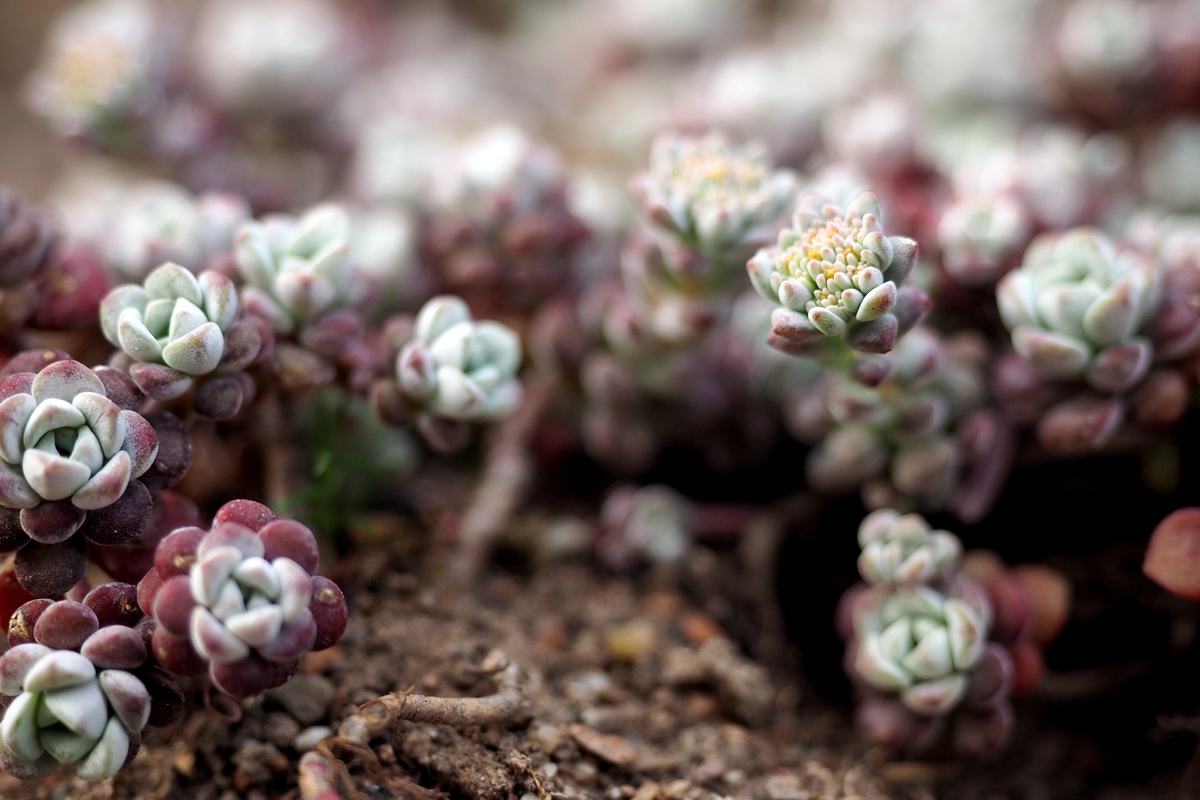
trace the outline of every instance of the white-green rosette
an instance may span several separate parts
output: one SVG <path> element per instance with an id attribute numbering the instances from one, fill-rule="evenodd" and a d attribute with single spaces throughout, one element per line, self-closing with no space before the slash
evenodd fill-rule
<path id="1" fill-rule="evenodd" d="M 396 368 L 400 388 L 408 399 L 429 414 L 451 420 L 465 422 L 494 420 L 513 411 L 522 399 L 522 388 L 517 376 L 522 356 L 521 341 L 515 332 L 499 322 L 474 320 L 465 302 L 456 296 L 434 297 L 424 305 L 416 318 L 414 338 L 399 354 Z"/>
<path id="2" fill-rule="evenodd" d="M 902 515 L 892 509 L 880 509 L 869 514 L 860 525 L 858 533 L 859 544 L 862 549 L 858 562 L 860 574 L 870 585 L 911 586 L 928 583 L 954 563 L 961 553 L 961 544 L 957 537 L 944 530 L 934 530 L 920 514 L 913 513 Z"/>
<path id="3" fill-rule="evenodd" d="M 856 674 L 866 683 L 877 690 L 897 693 L 905 706 L 919 714 L 933 716 L 945 714 L 962 702 L 968 687 L 969 673 L 984 652 L 990 621 L 990 609 L 980 594 L 974 604 L 961 597 L 947 596 L 925 585 L 888 593 L 873 609 L 855 619 L 857 644 L 854 666 Z"/>
<path id="4" fill-rule="evenodd" d="M 345 304 L 353 286 L 353 274 L 350 262 L 350 221 L 345 209 L 335 204 L 323 204 L 311 208 L 298 218 L 284 215 L 275 215 L 242 224 L 235 237 L 235 260 L 246 283 L 242 290 L 242 301 L 246 311 L 268 320 L 278 334 L 287 335 Z"/>
<path id="5" fill-rule="evenodd" d="M 735 146 L 721 134 L 711 133 L 700 138 L 666 134 L 658 136 L 651 147 L 649 170 L 635 178 L 633 185 L 647 219 L 720 268 L 737 265 L 770 240 L 788 212 L 796 194 L 796 177 L 791 171 L 775 168 L 763 144 L 753 142 Z"/>
<path id="6" fill-rule="evenodd" d="M 0 736 L 6 768 L 24 778 L 49 774 L 59 764 L 73 764 L 79 777 L 93 781 L 110 777 L 123 767 L 132 748 L 136 747 L 151 711 L 151 697 L 141 680 L 126 670 L 98 668 L 89 658 L 71 650 L 53 650 L 40 644 L 23 644 L 6 653 L 0 676 L 0 692 L 14 697 L 0 721 Z"/>
<path id="7" fill-rule="evenodd" d="M 174 263 L 167 263 L 153 271 L 141 285 L 129 284 L 115 288 L 105 297 L 100 306 L 100 323 L 105 338 L 123 351 L 133 362 L 163 365 L 178 373 L 170 383 L 182 393 L 191 385 L 191 379 L 211 373 L 218 367 L 225 352 L 225 333 L 237 318 L 239 307 L 236 287 L 228 277 L 216 271 L 207 271 L 197 277 L 188 270 Z"/>
<path id="8" fill-rule="evenodd" d="M 1027 249 L 1021 266 L 1003 278 L 996 289 L 1001 318 L 1011 332 L 1013 348 L 1050 379 L 1082 379 L 1100 391 L 1114 393 L 1125 391 L 1137 384 L 1149 370 L 1154 352 L 1150 341 L 1141 334 L 1161 300 L 1161 273 L 1155 263 L 1133 250 L 1118 250 L 1107 236 L 1095 229 L 1079 228 L 1065 232 L 1041 234 Z"/>
<path id="9" fill-rule="evenodd" d="M 898 322 L 890 313 L 897 304 L 898 291 L 916 262 L 917 244 L 911 239 L 883 234 L 882 211 L 874 194 L 865 191 L 855 197 L 844 211 L 811 192 L 802 199 L 791 225 L 780 232 L 775 246 L 760 249 L 746 265 L 753 287 L 765 298 L 784 307 L 773 314 L 773 334 L 799 346 L 845 334 L 851 347 L 870 352 L 888 352 L 897 334 Z"/>

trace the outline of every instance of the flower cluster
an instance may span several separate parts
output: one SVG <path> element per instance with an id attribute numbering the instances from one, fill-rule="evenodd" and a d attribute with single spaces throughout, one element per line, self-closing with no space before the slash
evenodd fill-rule
<path id="1" fill-rule="evenodd" d="M 805 196 L 791 226 L 780 232 L 776 246 L 759 250 L 747 265 L 753 287 L 764 297 L 783 306 L 774 313 L 771 343 L 787 351 L 810 347 L 828 337 L 842 337 L 852 349 L 873 353 L 888 353 L 901 331 L 896 313 L 900 287 L 916 263 L 917 247 L 914 240 L 882 233 L 882 211 L 873 194 L 863 193 L 853 199 L 845 212 L 813 194 Z"/>
<path id="2" fill-rule="evenodd" d="M 697 253 L 701 259 L 685 259 L 668 249 L 671 265 L 688 277 L 711 270 L 719 280 L 774 237 L 793 201 L 797 180 L 790 171 L 775 169 L 763 145 L 752 143 L 736 146 L 719 134 L 711 134 L 699 138 L 665 135 L 656 138 L 651 148 L 649 170 L 635 178 L 633 185 L 645 217 L 653 225 L 665 230 L 674 240 Z"/>

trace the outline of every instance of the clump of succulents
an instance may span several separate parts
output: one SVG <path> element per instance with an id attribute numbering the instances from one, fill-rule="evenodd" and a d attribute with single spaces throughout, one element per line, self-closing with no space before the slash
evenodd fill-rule
<path id="1" fill-rule="evenodd" d="M 782 306 L 774 312 L 769 342 L 788 352 L 800 353 L 829 338 L 840 338 L 852 349 L 869 353 L 888 353 L 902 331 L 897 312 L 907 317 L 906 303 L 901 303 L 900 289 L 916 262 L 917 244 L 911 239 L 883 234 L 882 211 L 873 193 L 862 193 L 853 199 L 845 211 L 810 193 L 804 197 L 791 225 L 779 233 L 777 246 L 760 249 L 747 265 L 752 285 L 763 297 Z"/>
<path id="2" fill-rule="evenodd" d="M 569 209 L 565 174 L 555 151 L 534 141 L 513 125 L 497 125 L 483 130 L 447 151 L 432 174 L 425 193 L 428 222 L 423 238 L 423 249 L 441 285 L 481 309 L 505 308 L 528 309 L 570 283 L 572 260 L 588 236 L 588 229 Z"/>
<path id="3" fill-rule="evenodd" d="M 18 610 L 10 624 L 10 648 L 0 659 L 0 690 L 6 705 L 0 724 L 0 764 L 10 774 L 29 781 L 45 777 L 61 764 L 71 764 L 79 777 L 92 780 L 110 777 L 133 761 L 140 747 L 142 730 L 147 724 L 161 726 L 175 722 L 183 712 L 183 696 L 175 682 L 151 662 L 140 622 L 141 613 L 133 602 L 134 587 L 128 584 L 103 584 L 90 591 L 83 601 L 32 601 Z"/>
<path id="4" fill-rule="evenodd" d="M 128 362 L 128 373 L 141 390 L 156 400 L 170 401 L 188 392 L 197 382 L 216 375 L 235 376 L 257 358 L 262 344 L 259 328 L 251 321 L 238 321 L 239 308 L 237 290 L 230 278 L 212 269 L 197 276 L 177 264 L 167 263 L 152 272 L 141 285 L 127 284 L 112 290 L 101 303 L 100 322 L 105 339 L 122 350 Z M 206 416 L 225 419 L 237 413 L 248 390 L 236 377 L 204 381 L 197 393 L 194 406 Z"/>
<path id="5" fill-rule="evenodd" d="M 0 406 L 0 511 L 6 521 L 3 530 L 4 550 L 16 551 L 17 576 L 28 591 L 41 596 L 61 595 L 81 578 L 87 561 L 75 533 L 100 544 L 119 544 L 139 534 L 150 505 L 149 491 L 139 478 L 147 474 L 155 463 L 160 443 L 154 428 L 144 417 L 110 399 L 101 375 L 72 360 L 54 362 L 37 373 L 16 371 L 0 384 L 4 399 Z M 136 398 L 136 390 L 122 385 L 116 375 L 105 375 L 118 399 Z"/>
<path id="6" fill-rule="evenodd" d="M 395 361 L 395 380 L 379 381 L 373 391 L 374 401 L 383 419 L 402 425 L 415 413 L 418 428 L 431 445 L 439 449 L 454 449 L 464 442 L 466 424 L 496 420 L 510 414 L 522 400 L 522 386 L 517 376 L 522 360 L 522 343 L 515 332 L 499 322 L 473 319 L 470 310 L 462 299 L 448 295 L 431 298 L 417 315 L 410 339 L 403 346 Z"/>
<path id="7" fill-rule="evenodd" d="M 344 632 L 348 611 L 342 592 L 330 579 L 315 575 L 319 547 L 310 529 L 296 521 L 277 518 L 267 507 L 244 499 L 228 503 L 219 510 L 209 531 L 194 527 L 179 528 L 168 535 L 158 544 L 154 567 L 138 586 L 138 603 L 157 621 L 151 648 L 159 664 L 169 671 L 189 676 L 207 671 L 216 686 L 234 697 L 245 698 L 281 685 L 291 677 L 302 654 L 334 645 Z"/>
<path id="8" fill-rule="evenodd" d="M 903 752 L 918 752 L 932 745 L 940 732 L 950 725 L 954 749 L 963 757 L 987 757 L 1002 748 L 1013 723 L 1008 701 L 1014 666 L 1005 648 L 988 642 L 996 612 L 984 588 L 959 573 L 960 542 L 952 534 L 933 530 L 921 516 L 883 509 L 866 516 L 859 529 L 860 571 L 867 584 L 852 589 L 844 599 L 843 633 L 849 637 L 846 666 L 860 690 L 859 725 L 877 744 Z"/>
<path id="9" fill-rule="evenodd" d="M 996 290 L 1002 320 L 1012 333 L 1013 348 L 1051 379 L 1081 379 L 1100 392 L 1117 393 L 1133 388 L 1146 374 L 1154 357 L 1152 345 L 1143 334 L 1161 299 L 1161 275 L 1155 264 L 1133 250 L 1118 250 L 1104 234 L 1090 229 L 1077 229 L 1061 234 L 1043 234 L 1030 245 L 1020 268 L 1006 275 Z"/>
<path id="10" fill-rule="evenodd" d="M 787 420 L 793 434 L 816 445 L 807 457 L 806 470 L 810 484 L 824 491 L 838 492 L 861 488 L 868 506 L 911 504 L 952 510 L 971 519 L 984 512 L 1001 485 L 1008 454 L 1005 427 L 986 410 L 987 391 L 984 373 L 988 350 L 969 335 L 948 341 L 928 328 L 918 327 L 901 339 L 896 348 L 886 356 L 861 359 L 846 376 L 830 372 L 819 382 L 797 384 L 786 401 Z M 1001 475 L 983 485 L 981 476 L 995 467 Z"/>
<path id="11" fill-rule="evenodd" d="M 789 171 L 775 168 L 761 143 L 735 145 L 717 133 L 699 137 L 661 135 L 652 144 L 648 171 L 634 178 L 633 185 L 642 213 L 653 230 L 661 231 L 665 260 L 679 279 L 705 279 L 720 288 L 726 287 L 744 261 L 773 238 L 789 210 L 796 191 L 796 177 Z"/>

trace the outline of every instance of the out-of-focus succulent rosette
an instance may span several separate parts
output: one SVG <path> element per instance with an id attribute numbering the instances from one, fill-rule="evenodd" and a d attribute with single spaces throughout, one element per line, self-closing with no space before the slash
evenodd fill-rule
<path id="1" fill-rule="evenodd" d="M 656 233 L 664 252 L 664 260 L 678 281 L 701 281 L 709 291 L 727 290 L 742 264 L 759 248 L 769 243 L 785 220 L 796 193 L 796 178 L 789 170 L 775 169 L 763 145 L 754 142 L 736 146 L 719 134 L 713 133 L 697 138 L 666 134 L 657 137 L 651 147 L 649 170 L 633 178 L 632 186 L 642 215 Z"/>
<path id="2" fill-rule="evenodd" d="M 222 106 L 237 113 L 293 118 L 325 112 L 338 92 L 351 77 L 355 62 L 352 29 L 338 5 L 324 0 L 219 0 L 207 4 L 197 26 L 194 52 L 196 71 L 202 87 Z"/>
<path id="3" fill-rule="evenodd" d="M 152 272 L 141 285 L 127 284 L 113 289 L 101 304 L 100 321 L 105 338 L 123 351 L 126 370 L 141 390 L 155 400 L 168 401 L 181 397 L 199 383 L 193 407 L 206 418 L 227 419 L 237 414 L 245 400 L 253 396 L 254 383 L 239 373 L 257 359 L 262 343 L 259 327 L 250 320 L 238 321 L 239 309 L 237 289 L 229 277 L 211 269 L 198 276 L 177 264 L 167 263 Z"/>
<path id="4" fill-rule="evenodd" d="M 839 631 L 848 641 L 844 665 L 859 693 L 856 721 L 867 738 L 890 751 L 913 754 L 925 751 L 944 739 L 960 758 L 988 758 L 1001 751 L 1015 723 L 1009 697 L 1016 687 L 1028 692 L 1041 676 L 1039 652 L 1029 674 L 1013 660 L 1025 644 L 1030 624 L 1029 595 L 1002 565 L 976 579 L 961 569 L 961 543 L 950 533 L 932 530 L 922 516 L 881 509 L 866 516 L 859 527 L 860 571 L 866 583 L 849 589 L 838 612 Z"/>
<path id="5" fill-rule="evenodd" d="M 379 381 L 372 391 L 373 401 L 382 418 L 394 424 L 405 424 L 415 412 L 417 427 L 430 445 L 440 450 L 452 450 L 465 443 L 468 424 L 491 422 L 506 416 L 516 409 L 522 398 L 522 384 L 517 376 L 522 360 L 522 344 L 516 333 L 501 323 L 488 320 L 474 320 L 465 302 L 459 298 L 447 295 L 433 298 L 425 304 L 417 315 L 411 336 L 397 356 L 395 379 Z"/>
<path id="6" fill-rule="evenodd" d="M 37 373 L 18 372 L 3 380 L 0 408 L 0 497 L 4 520 L 4 550 L 16 551 L 17 577 L 26 589 L 39 596 L 55 596 L 72 587 L 83 575 L 87 559 L 76 533 L 100 544 L 119 544 L 140 534 L 151 504 L 149 491 L 139 479 L 153 468 L 159 447 L 155 429 L 145 418 L 108 398 L 111 390 L 121 401 L 138 400 L 137 391 L 118 373 L 101 375 L 72 360 L 53 362 Z"/>
<path id="7" fill-rule="evenodd" d="M 759 250 L 747 265 L 752 285 L 763 297 L 782 306 L 773 313 L 770 343 L 786 352 L 807 353 L 827 339 L 840 339 L 852 350 L 869 353 L 888 353 L 899 335 L 914 323 L 910 309 L 928 300 L 903 298 L 901 288 L 916 262 L 917 246 L 914 240 L 882 233 L 882 211 L 873 194 L 863 193 L 853 199 L 845 212 L 811 193 L 804 197 L 790 227 L 780 232 L 776 246 Z"/>
<path id="8" fill-rule="evenodd" d="M 448 290 L 466 299 L 479 310 L 528 309 L 568 284 L 573 258 L 589 231 L 568 207 L 566 176 L 557 153 L 543 143 L 535 142 L 514 124 L 490 126 L 447 149 L 428 183 L 425 206 L 429 218 L 422 249 L 432 264 L 438 281 Z"/>
<path id="9" fill-rule="evenodd" d="M 138 123 L 163 102 L 172 54 L 172 41 L 159 10 L 144 0 L 90 0 L 60 17 L 52 30 L 39 66 L 27 86 L 31 105 L 65 137 L 83 139 L 104 148 L 124 153 L 135 152 L 142 142 Z"/>
<path id="10" fill-rule="evenodd" d="M 918 327 L 901 339 L 896 349 L 887 355 L 861 358 L 845 376 L 830 372 L 821 382 L 796 384 L 785 402 L 785 418 L 794 437 L 814 444 L 805 464 L 810 485 L 831 493 L 860 488 L 868 507 L 903 506 L 950 510 L 966 521 L 975 522 L 984 515 L 1001 489 L 1013 456 L 1013 431 L 1000 415 L 987 408 L 988 397 L 985 368 L 989 354 L 986 344 L 970 334 L 945 339 L 929 328 Z"/>
<path id="11" fill-rule="evenodd" d="M 942 212 L 937 231 L 943 269 L 954 281 L 969 286 L 989 286 L 1015 266 L 1032 234 L 1032 221 L 1020 197 L 1012 192 L 960 196 Z"/>
<path id="12" fill-rule="evenodd" d="M 996 289 L 1002 319 L 1011 332 L 1014 349 L 1050 378 L 1060 380 L 1083 380 L 1101 392 L 1118 393 L 1130 389 L 1146 375 L 1153 358 L 1153 347 L 1143 333 L 1161 301 L 1161 273 L 1155 263 L 1133 250 L 1118 250 L 1109 238 L 1097 230 L 1076 229 L 1063 233 L 1043 234 L 1031 244 L 1019 269 L 1007 275 Z"/>
<path id="13" fill-rule="evenodd" d="M 612 569 L 627 570 L 644 562 L 654 566 L 668 566 L 679 562 L 691 549 L 693 541 L 690 523 L 691 509 L 687 499 L 665 485 L 636 486 L 624 485 L 613 490 L 606 499 L 600 511 L 601 536 L 596 543 L 597 556 Z"/>
<path id="14" fill-rule="evenodd" d="M 1200 212 L 1200 190 L 1190 178 L 1200 167 L 1200 118 L 1194 117 L 1181 118 L 1161 127 L 1142 152 L 1142 181 L 1143 187 L 1150 200 L 1171 210 L 1181 212 Z"/>
<path id="15" fill-rule="evenodd" d="M 183 712 L 183 694 L 173 680 L 152 663 L 145 640 L 149 632 L 135 601 L 136 589 L 131 584 L 107 583 L 92 589 L 82 602 L 34 600 L 21 607 L 14 616 L 9 638 L 11 648 L 0 659 L 0 689 L 7 706 L 0 724 L 0 764 L 9 774 L 24 780 L 40 780 L 62 764 L 73 765 L 79 777 L 92 780 L 109 777 L 130 764 L 139 750 L 143 727 L 168 725 L 178 720 Z"/>
<path id="16" fill-rule="evenodd" d="M 236 234 L 236 259 L 238 268 L 246 284 L 242 291 L 242 301 L 246 311 L 269 321 L 279 335 L 289 335 L 346 304 L 352 283 L 349 250 L 350 223 L 348 213 L 339 205 L 323 204 L 309 209 L 299 217 L 273 215 L 243 224 Z"/>
<path id="17" fill-rule="evenodd" d="M 138 603 L 157 620 L 151 648 L 159 664 L 175 674 L 192 675 L 207 671 L 220 690 L 241 699 L 284 684 L 294 673 L 300 657 L 308 651 L 325 649 L 336 643 L 345 631 L 348 610 L 342 593 L 331 580 L 314 574 L 318 563 L 318 545 L 310 529 L 295 521 L 277 518 L 266 506 L 246 500 L 234 500 L 218 510 L 211 530 L 192 527 L 180 528 L 167 535 L 158 545 L 154 567 L 138 586 Z"/>

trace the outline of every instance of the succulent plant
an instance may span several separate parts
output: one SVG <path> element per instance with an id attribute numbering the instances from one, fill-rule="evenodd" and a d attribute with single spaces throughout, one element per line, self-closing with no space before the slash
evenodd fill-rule
<path id="1" fill-rule="evenodd" d="M 18 285 L 30 278 L 47 263 L 59 237 L 57 227 L 48 212 L 28 206 L 20 195 L 7 187 L 0 187 L 0 286 L 9 287 Z"/>
<path id="2" fill-rule="evenodd" d="M 776 246 L 759 250 L 747 265 L 753 287 L 765 298 L 784 307 L 774 311 L 772 333 L 768 341 L 786 351 L 809 347 L 829 337 L 842 337 L 852 349 L 873 353 L 889 352 L 899 332 L 899 322 L 892 312 L 897 306 L 899 289 L 916 262 L 917 246 L 914 240 L 882 233 L 882 212 L 874 195 L 866 191 L 853 199 L 845 212 L 811 193 L 804 197 L 790 227 L 780 232 Z"/>
<path id="3" fill-rule="evenodd" d="M 796 191 L 796 178 L 790 171 L 774 168 L 764 146 L 752 142 L 737 147 L 717 133 L 699 137 L 660 135 L 651 146 L 649 170 L 635 178 L 633 184 L 643 214 L 652 225 L 701 257 L 668 259 L 668 263 L 682 275 L 715 278 L 719 283 L 728 281 L 730 271 L 771 240 L 790 207 Z"/>
<path id="4" fill-rule="evenodd" d="M 897 692 L 903 705 L 917 713 L 933 716 L 947 713 L 963 700 L 968 690 L 970 672 L 984 652 L 987 639 L 989 611 L 962 598 L 944 594 L 925 585 L 891 592 L 874 609 L 856 619 L 857 652 L 854 663 L 857 676 L 876 690 Z"/>
<path id="5" fill-rule="evenodd" d="M 1051 379 L 1083 379 L 1099 392 L 1118 393 L 1132 388 L 1146 375 L 1153 358 L 1153 346 L 1143 334 L 1161 299 L 1161 274 L 1154 263 L 1132 250 L 1119 251 L 1103 233 L 1089 229 L 1074 229 L 1068 232 L 1043 234 L 1030 245 L 1020 268 L 1006 275 L 996 289 L 1002 319 L 1012 334 L 1013 348 Z"/>
<path id="6" fill-rule="evenodd" d="M 512 125 L 494 125 L 449 148 L 430 177 L 424 196 L 429 222 L 422 240 L 424 251 L 444 289 L 468 299 L 473 308 L 489 310 L 505 308 L 528 310 L 569 283 L 574 257 L 590 234 L 568 205 L 566 176 L 556 153 Z"/>
<path id="7" fill-rule="evenodd" d="M 94 0 L 77 7 L 59 19 L 52 32 L 42 62 L 30 83 L 30 98 L 34 109 L 47 118 L 64 136 L 89 138 L 104 146 L 118 147 L 122 146 L 123 125 L 136 115 L 144 112 L 156 89 L 156 69 L 162 65 L 159 25 L 152 5 L 142 0 Z"/>
<path id="8" fill-rule="evenodd" d="M 943 268 L 958 283 L 974 286 L 991 284 L 1015 265 L 1032 232 L 1032 223 L 1022 201 L 1011 194 L 1002 194 L 992 197 L 962 197 L 944 211 L 938 225 L 938 236 Z"/>
<path id="9" fill-rule="evenodd" d="M 42 605 L 21 616 L 23 624 L 33 616 L 32 636 L 13 645 L 0 659 L 0 693 L 10 698 L 0 724 L 0 766 L 16 777 L 28 780 L 43 778 L 61 764 L 72 764 L 80 778 L 95 780 L 110 777 L 132 761 L 141 745 L 141 731 L 147 724 L 162 725 L 175 721 L 183 711 L 183 695 L 173 681 L 150 663 L 143 635 L 132 626 L 142 615 L 130 601 L 133 587 L 127 584 L 105 584 L 93 590 L 84 601 L 31 601 Z"/>
<path id="10" fill-rule="evenodd" d="M 128 284 L 113 289 L 101 303 L 100 322 L 105 338 L 124 352 L 130 362 L 129 374 L 143 392 L 157 400 L 171 400 L 187 392 L 197 381 L 218 371 L 223 374 L 237 373 L 256 359 L 262 343 L 257 326 L 249 321 L 237 322 L 239 307 L 236 287 L 226 275 L 212 270 L 201 273 L 198 278 L 180 265 L 168 263 L 153 271 L 141 285 Z"/>
<path id="11" fill-rule="evenodd" d="M 243 224 L 237 231 L 235 255 L 238 268 L 246 283 L 242 291 L 242 302 L 246 311 L 269 321 L 278 334 L 287 335 L 318 320 L 322 316 L 343 306 L 351 289 L 352 279 L 349 258 L 349 217 L 343 209 L 333 203 L 312 207 L 298 218 L 282 215 L 275 215 Z"/>
<path id="12" fill-rule="evenodd" d="M 918 327 L 902 338 L 892 353 L 860 359 L 847 375 L 830 374 L 821 382 L 798 385 L 785 403 L 789 427 L 796 438 L 816 444 L 805 461 L 809 484 L 823 491 L 844 491 L 861 487 L 865 497 L 875 490 L 883 490 L 883 505 L 902 502 L 901 498 L 932 508 L 950 507 L 958 513 L 958 498 L 973 469 L 1001 450 L 993 444 L 990 454 L 974 455 L 964 435 L 985 404 L 987 393 L 983 367 L 987 357 L 986 346 L 970 335 L 947 340 L 928 328 Z M 880 502 L 868 500 L 868 506 L 878 507 Z"/>
<path id="13" fill-rule="evenodd" d="M 493 420 L 506 415 L 516 408 L 522 397 L 521 384 L 517 377 L 522 357 L 521 341 L 515 332 L 498 322 L 473 320 L 466 303 L 454 296 L 440 296 L 427 301 L 417 316 L 413 339 L 401 352 L 395 365 L 400 390 L 413 404 L 432 416 L 462 422 Z"/>
<path id="14" fill-rule="evenodd" d="M 136 484 L 136 493 L 146 494 L 137 479 L 151 469 L 158 451 L 158 437 L 148 420 L 108 398 L 105 382 L 97 373 L 69 359 L 51 364 L 36 374 L 20 372 L 3 381 L 0 414 L 0 506 L 19 511 L 20 529 L 37 543 L 54 544 L 64 541 L 83 526 L 89 514 L 115 505 Z"/>
<path id="15" fill-rule="evenodd" d="M 880 509 L 866 516 L 859 527 L 858 540 L 862 550 L 858 565 L 864 580 L 873 585 L 908 586 L 928 583 L 958 558 L 961 552 L 961 544 L 954 535 L 942 530 L 934 530 L 919 513 L 902 515 L 891 509 Z"/>
<path id="16" fill-rule="evenodd" d="M 151 611 L 158 625 L 154 633 L 153 652 L 165 669 L 184 675 L 208 670 L 218 688 L 241 699 L 282 684 L 293 674 L 300 655 L 334 645 L 345 629 L 347 609 L 341 593 L 329 579 L 314 576 L 318 561 L 317 541 L 310 530 L 298 522 L 277 518 L 266 506 L 239 499 L 220 508 L 209 531 L 194 527 L 180 528 L 167 535 L 158 545 L 154 568 L 140 583 L 137 595 L 143 610 Z"/>
<path id="17" fill-rule="evenodd" d="M 663 565 L 678 562 L 691 548 L 690 506 L 685 498 L 667 486 L 657 485 L 637 487 L 627 485 L 616 488 L 608 497 L 601 508 L 600 521 L 604 532 L 597 544 L 597 551 L 601 559 L 613 569 L 626 569 L 642 561 L 655 565 Z"/>

